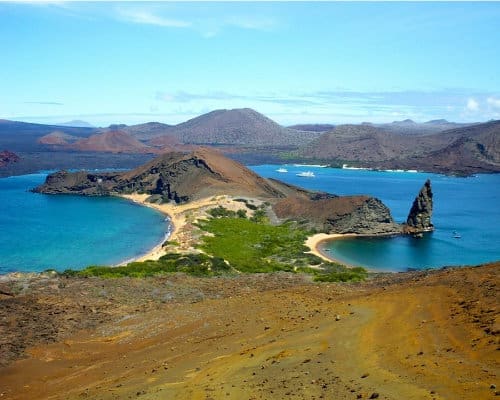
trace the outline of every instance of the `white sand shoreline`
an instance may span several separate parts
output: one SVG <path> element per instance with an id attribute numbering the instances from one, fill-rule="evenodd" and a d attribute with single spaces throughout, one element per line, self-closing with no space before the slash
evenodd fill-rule
<path id="1" fill-rule="evenodd" d="M 160 212 L 168 218 L 170 227 L 161 241 L 148 251 L 140 256 L 130 258 L 123 261 L 115 266 L 123 266 L 131 262 L 140 262 L 148 260 L 157 260 L 166 253 L 163 247 L 165 241 L 171 239 L 175 232 L 176 228 L 172 213 L 170 213 L 161 205 L 145 202 L 149 195 L 132 194 L 130 195 L 120 195 L 119 197 L 126 199 L 136 204 L 152 208 Z"/>
<path id="2" fill-rule="evenodd" d="M 320 245 L 325 242 L 347 238 L 359 237 L 361 235 L 355 234 L 334 234 L 318 233 L 307 238 L 305 245 L 310 249 L 309 253 L 313 254 L 328 262 L 335 262 L 351 268 L 356 266 L 350 265 L 342 261 L 328 255 L 328 256 L 320 250 Z"/>
<path id="3" fill-rule="evenodd" d="M 395 272 L 393 271 L 383 271 L 359 265 L 349 264 L 332 256 L 331 253 L 326 253 L 321 251 L 321 244 L 329 241 L 353 238 L 385 237 L 390 237 L 396 235 L 395 233 L 384 233 L 375 235 L 359 234 L 333 234 L 319 233 L 309 237 L 306 241 L 305 245 L 310 248 L 309 253 L 313 254 L 321 258 L 326 261 L 338 263 L 348 268 L 361 267 L 365 268 L 368 272 Z"/>
<path id="4" fill-rule="evenodd" d="M 178 243 L 180 251 L 197 251 L 189 245 L 189 234 L 180 235 L 180 231 L 182 231 L 188 222 L 187 217 L 187 212 L 194 213 L 191 217 L 195 219 L 201 217 L 203 208 L 222 206 L 237 209 L 245 206 L 240 202 L 236 202 L 229 196 L 222 195 L 189 202 L 184 204 L 177 204 L 167 203 L 159 204 L 147 202 L 148 194 L 130 194 L 118 196 L 140 205 L 152 208 L 160 212 L 169 219 L 170 228 L 161 242 L 142 255 L 125 260 L 115 266 L 122 266 L 135 261 L 140 262 L 148 260 L 157 260 L 168 252 L 164 245 L 167 240 Z M 331 253 L 326 253 L 321 251 L 321 245 L 325 242 L 335 240 L 354 238 L 369 237 L 392 236 L 394 233 L 388 234 L 371 235 L 359 234 L 334 234 L 318 233 L 307 238 L 305 245 L 310 249 L 309 253 L 313 254 L 328 262 L 335 262 L 350 268 L 357 267 L 335 258 Z M 363 267 L 369 271 L 378 271 Z"/>
<path id="5" fill-rule="evenodd" d="M 145 200 L 151 195 L 145 194 L 130 194 L 118 196 L 140 205 L 152 208 L 160 212 L 169 218 L 170 228 L 169 234 L 158 244 L 149 251 L 142 255 L 122 262 L 118 265 L 125 265 L 130 262 L 136 261 L 140 262 L 148 260 L 157 260 L 168 252 L 164 245 L 165 241 L 177 242 L 179 251 L 184 252 L 193 252 L 200 251 L 192 247 L 192 236 L 186 226 L 195 220 L 204 217 L 203 209 L 220 206 L 231 209 L 235 211 L 239 209 L 247 209 L 244 203 L 235 201 L 232 197 L 223 195 L 191 201 L 183 204 L 164 203 L 162 204 L 150 203 Z M 254 199 L 257 203 L 261 200 Z"/>

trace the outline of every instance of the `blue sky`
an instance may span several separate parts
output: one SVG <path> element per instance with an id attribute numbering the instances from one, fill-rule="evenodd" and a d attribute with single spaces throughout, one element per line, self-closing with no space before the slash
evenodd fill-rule
<path id="1" fill-rule="evenodd" d="M 251 107 L 283 124 L 306 123 L 388 122 L 408 118 L 420 121 L 442 118 L 455 121 L 482 121 L 500 118 L 500 3 L 419 3 L 233 2 L 215 3 L 131 2 L 93 3 L 71 2 L 2 2 L 0 9 L 0 118 L 49 123 L 81 119 L 100 126 L 116 123 L 130 124 L 151 121 L 177 123 L 214 109 Z"/>

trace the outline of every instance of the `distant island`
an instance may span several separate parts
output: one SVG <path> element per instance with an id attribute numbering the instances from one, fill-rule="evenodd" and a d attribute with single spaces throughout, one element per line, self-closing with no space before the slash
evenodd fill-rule
<path id="1" fill-rule="evenodd" d="M 500 120 L 481 123 L 458 124 L 441 119 L 420 123 L 406 120 L 383 124 L 370 123 L 334 125 L 326 124 L 306 124 L 284 127 L 252 109 L 216 110 L 176 125 L 153 122 L 136 125 L 113 124 L 106 128 L 46 125 L 0 120 L 0 146 L 21 155 L 22 161 L 8 169 L 0 169 L 1 176 L 37 171 L 42 166 L 46 169 L 79 168 L 99 168 L 104 152 L 114 167 L 135 168 L 156 155 L 171 151 L 189 151 L 200 145 L 216 148 L 229 157 L 247 164 L 298 162 L 327 164 L 338 168 L 345 164 L 355 167 L 379 169 L 407 169 L 458 175 L 500 172 Z"/>

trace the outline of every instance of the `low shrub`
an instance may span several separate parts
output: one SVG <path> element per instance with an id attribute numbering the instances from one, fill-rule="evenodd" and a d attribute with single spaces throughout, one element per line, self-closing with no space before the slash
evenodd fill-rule
<path id="1" fill-rule="evenodd" d="M 315 276 L 314 280 L 320 282 L 356 282 L 365 280 L 367 276 L 367 270 L 361 267 L 349 268 L 342 266 L 340 266 L 326 273 L 319 273 Z"/>
<path id="2" fill-rule="evenodd" d="M 90 277 L 95 276 L 107 278 L 130 277 L 145 277 L 163 275 L 168 273 L 181 272 L 191 275 L 198 276 L 213 276 L 230 273 L 232 268 L 222 259 L 217 257 L 211 257 L 205 254 L 182 254 L 172 253 L 163 256 L 158 260 L 149 260 L 142 262 L 132 262 L 124 266 L 115 267 L 101 266 L 90 266 L 80 271 L 70 270 L 63 271 L 63 275 L 70 276 Z"/>

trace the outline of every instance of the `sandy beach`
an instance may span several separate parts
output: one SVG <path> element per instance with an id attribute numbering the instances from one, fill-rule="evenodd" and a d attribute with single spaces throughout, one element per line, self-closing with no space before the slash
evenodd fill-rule
<path id="1" fill-rule="evenodd" d="M 328 241 L 344 239 L 349 238 L 353 238 L 374 237 L 374 235 L 357 234 L 333 234 L 319 233 L 309 237 L 306 241 L 305 245 L 310 248 L 309 253 L 313 254 L 321 258 L 326 261 L 332 261 L 343 265 L 350 268 L 357 267 L 357 265 L 349 264 L 341 260 L 335 258 L 335 256 L 330 253 L 326 254 L 321 251 L 321 244 Z M 375 235 L 377 237 L 390 237 L 396 235 L 393 233 L 386 233 L 382 234 Z M 371 272 L 381 272 L 376 269 L 372 269 L 365 267 L 363 267 L 367 270 Z"/>
<path id="2" fill-rule="evenodd" d="M 146 194 L 131 194 L 119 196 L 135 203 L 152 208 L 162 213 L 169 218 L 171 226 L 170 230 L 170 234 L 166 240 L 176 243 L 176 251 L 200 251 L 192 246 L 196 238 L 193 234 L 192 223 L 201 218 L 206 218 L 206 211 L 211 208 L 219 206 L 235 211 L 246 208 L 242 202 L 236 201 L 231 197 L 226 195 L 213 197 L 190 202 L 186 204 L 162 204 L 150 203 L 145 200 L 150 196 Z M 353 234 L 333 234 L 319 233 L 309 237 L 304 244 L 311 249 L 309 252 L 321 258 L 326 261 L 334 261 L 352 268 L 353 266 L 325 254 L 320 250 L 320 246 L 323 242 L 333 240 L 347 238 L 358 237 L 361 235 Z M 160 243 L 148 252 L 136 258 L 125 261 L 118 265 L 125 265 L 130 262 L 135 261 L 157 260 L 167 253 L 167 247 Z M 253 201 L 258 204 L 259 200 L 254 199 Z"/>
<path id="3" fill-rule="evenodd" d="M 145 200 L 150 196 L 146 194 L 132 194 L 119 196 L 135 203 L 152 208 L 159 211 L 165 215 L 170 219 L 171 230 L 167 240 L 175 244 L 176 251 L 197 252 L 200 250 L 193 248 L 197 238 L 196 229 L 192 224 L 196 221 L 207 217 L 206 211 L 211 208 L 222 206 L 229 210 L 236 211 L 240 209 L 247 210 L 245 204 L 240 201 L 236 201 L 230 196 L 223 195 L 197 200 L 184 204 L 160 204 L 150 203 Z M 167 253 L 167 247 L 160 243 L 145 254 L 132 260 L 128 260 L 119 265 L 124 265 L 132 261 L 158 260 L 159 258 Z M 254 205 L 259 205 L 262 201 L 253 199 Z"/>
<path id="4" fill-rule="evenodd" d="M 320 250 L 320 246 L 323 242 L 328 241 L 344 238 L 355 237 L 360 236 L 355 234 L 333 234 L 319 233 L 309 237 L 306 241 L 305 245 L 310 248 L 309 253 L 313 254 L 321 258 L 326 261 L 334 261 L 342 264 L 348 266 L 343 262 L 327 256 L 322 252 Z"/>
<path id="5" fill-rule="evenodd" d="M 194 201 L 184 204 L 163 203 L 163 204 L 150 203 L 145 200 L 150 196 L 146 194 L 130 194 L 119 196 L 135 203 L 152 208 L 162 213 L 169 218 L 171 226 L 169 235 L 164 239 L 175 244 L 175 251 L 179 252 L 200 252 L 195 246 L 199 237 L 193 224 L 196 220 L 207 218 L 207 210 L 214 207 L 222 206 L 229 210 L 236 211 L 240 209 L 249 211 L 241 201 L 236 201 L 233 197 L 226 195 L 217 196 Z M 370 235 L 350 234 L 334 234 L 318 233 L 307 238 L 304 244 L 310 249 L 309 253 L 313 254 L 328 262 L 335 262 L 343 265 L 347 267 L 355 267 L 356 265 L 348 264 L 336 258 L 330 253 L 326 254 L 321 251 L 321 244 L 327 241 L 359 237 L 365 237 Z M 118 265 L 125 265 L 130 262 L 135 261 L 157 260 L 169 251 L 174 249 L 164 245 L 163 241 L 145 254 L 135 258 L 127 260 Z M 255 205 L 259 205 L 261 201 L 257 199 L 250 199 Z"/>

